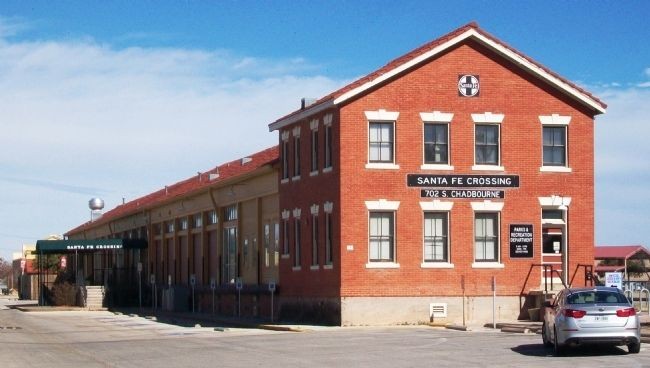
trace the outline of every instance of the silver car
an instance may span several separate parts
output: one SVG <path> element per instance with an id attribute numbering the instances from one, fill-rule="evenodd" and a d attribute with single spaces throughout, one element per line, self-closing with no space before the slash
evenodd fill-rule
<path id="1" fill-rule="evenodd" d="M 639 353 L 641 344 L 640 335 L 640 323 L 636 311 L 622 291 L 614 287 L 599 287 L 585 288 L 568 288 L 561 291 L 552 302 L 546 302 L 542 332 L 542 338 L 545 346 L 554 348 L 555 355 L 561 355 L 565 347 L 584 344 L 600 344 L 627 345 L 629 353 Z"/>

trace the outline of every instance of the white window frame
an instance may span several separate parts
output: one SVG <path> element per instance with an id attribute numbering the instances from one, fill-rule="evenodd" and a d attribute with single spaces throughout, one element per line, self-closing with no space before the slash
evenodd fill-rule
<path id="1" fill-rule="evenodd" d="M 332 147 L 333 143 L 332 140 L 333 126 L 332 128 L 333 114 L 328 114 L 324 116 L 323 122 L 325 133 L 325 148 L 324 167 L 322 171 L 324 173 L 332 171 L 333 163 L 333 151 Z"/>
<path id="2" fill-rule="evenodd" d="M 422 160 L 423 164 L 421 166 L 421 170 L 454 170 L 454 166 L 451 163 L 451 148 L 450 125 L 454 115 L 453 113 L 445 113 L 436 110 L 432 112 L 421 112 L 420 116 L 423 123 L 422 128 L 423 145 Z M 447 128 L 447 164 L 432 164 L 426 163 L 426 159 L 424 138 L 425 136 L 424 131 L 427 124 L 446 124 Z"/>
<path id="3" fill-rule="evenodd" d="M 496 114 L 490 112 L 471 114 L 474 125 L 473 146 L 474 164 L 472 167 L 472 171 L 505 171 L 505 168 L 501 165 L 502 161 L 502 148 L 501 125 L 505 116 L 504 114 Z M 498 145 L 497 149 L 498 161 L 496 165 L 476 164 L 476 125 L 496 125 L 498 134 L 497 138 L 498 140 Z"/>
<path id="4" fill-rule="evenodd" d="M 434 201 L 420 202 L 420 206 L 423 212 L 422 222 L 424 227 L 424 215 L 427 213 L 447 213 L 447 262 L 430 262 L 425 261 L 424 241 L 423 241 L 422 258 L 421 268 L 449 269 L 454 268 L 454 264 L 450 262 L 451 258 L 451 251 L 450 214 L 454 204 L 452 201 L 443 201 L 436 199 L 432 200 Z M 424 229 L 423 227 L 422 238 L 424 240 Z"/>
<path id="5" fill-rule="evenodd" d="M 397 262 L 397 237 L 396 230 L 397 224 L 396 217 L 396 213 L 399 207 L 400 203 L 399 201 L 389 201 L 385 199 L 380 199 L 376 201 L 365 201 L 366 207 L 368 211 L 368 228 L 367 233 L 369 237 L 368 240 L 368 261 L 365 268 L 398 268 L 401 266 Z M 391 212 L 393 217 L 392 225 L 392 234 L 393 262 L 370 262 L 370 255 L 371 248 L 370 241 L 370 216 L 371 212 Z"/>
<path id="6" fill-rule="evenodd" d="M 310 211 L 312 216 L 311 237 L 312 243 L 312 252 L 311 263 L 310 270 L 317 270 L 320 268 L 319 261 L 319 248 L 318 250 L 319 242 L 319 232 L 318 223 L 319 205 L 315 204 L 310 207 Z"/>
<path id="7" fill-rule="evenodd" d="M 325 222 L 325 259 L 323 269 L 333 269 L 333 256 L 332 251 L 333 249 L 332 244 L 333 240 L 331 235 L 333 223 L 332 225 L 333 202 L 324 202 Z"/>
<path id="8" fill-rule="evenodd" d="M 290 258 L 290 252 L 289 231 L 290 225 L 289 227 L 290 210 L 283 210 L 281 214 L 282 219 L 283 233 L 283 244 L 281 258 L 286 259 Z"/>
<path id="9" fill-rule="evenodd" d="M 473 233 L 473 240 L 472 244 L 473 250 L 473 259 L 472 268 L 483 269 L 488 269 L 503 268 L 505 267 L 502 261 L 502 255 L 501 244 L 502 240 L 501 231 L 501 214 L 504 204 L 503 202 L 493 202 L 489 200 L 481 202 L 471 202 L 471 206 L 474 212 L 472 221 Z M 478 213 L 495 213 L 497 216 L 497 242 L 496 249 L 498 253 L 496 262 L 476 262 L 476 253 L 475 249 L 476 245 L 475 241 L 476 233 L 475 224 L 476 214 Z"/>
<path id="10" fill-rule="evenodd" d="M 319 139 L 318 130 L 319 120 L 315 119 L 310 122 L 311 138 L 311 147 L 310 164 L 310 176 L 314 176 L 318 175 L 319 171 L 319 150 L 318 137 Z"/>
<path id="11" fill-rule="evenodd" d="M 295 271 L 301 271 L 301 241 L 302 231 L 300 219 L 301 215 L 301 209 L 297 208 L 293 209 L 294 225 L 294 260 L 292 270 Z"/>
<path id="12" fill-rule="evenodd" d="M 541 158 L 542 166 L 540 166 L 540 172 L 557 172 L 564 173 L 573 172 L 569 164 L 569 142 L 568 127 L 571 120 L 571 116 L 564 116 L 557 114 L 553 114 L 551 115 L 542 115 L 538 116 L 540 122 L 542 126 L 542 147 Z M 543 148 L 544 150 L 543 139 L 544 127 L 564 127 L 565 133 L 565 166 L 548 166 L 544 165 Z"/>
<path id="13" fill-rule="evenodd" d="M 301 176 L 301 164 L 302 166 L 301 157 L 301 146 L 300 131 L 300 127 L 298 126 L 292 130 L 294 140 L 293 143 L 294 158 L 293 167 L 293 174 L 292 181 L 300 180 Z"/>
<path id="14" fill-rule="evenodd" d="M 399 169 L 399 165 L 396 164 L 396 143 L 397 139 L 396 128 L 396 123 L 400 113 L 398 112 L 387 111 L 383 109 L 381 109 L 374 111 L 364 111 L 367 122 L 367 163 L 365 167 L 368 169 L 385 169 L 394 170 Z M 392 162 L 370 162 L 370 125 L 374 123 L 387 123 L 392 124 L 392 134 L 393 138 L 391 150 Z"/>
<path id="15" fill-rule="evenodd" d="M 281 144 L 282 164 L 282 173 L 281 184 L 288 183 L 291 175 L 290 176 L 289 153 L 289 135 L 290 135 L 289 131 L 283 131 L 281 135 L 281 139 L 282 145 Z"/>

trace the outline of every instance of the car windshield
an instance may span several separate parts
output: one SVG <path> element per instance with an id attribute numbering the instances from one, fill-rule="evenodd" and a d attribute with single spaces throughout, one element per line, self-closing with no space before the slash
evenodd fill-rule
<path id="1" fill-rule="evenodd" d="M 617 292 L 603 291 L 595 291 L 584 291 L 580 292 L 572 293 L 567 296 L 567 303 L 570 304 L 611 304 L 628 303 L 626 297 L 622 294 Z"/>

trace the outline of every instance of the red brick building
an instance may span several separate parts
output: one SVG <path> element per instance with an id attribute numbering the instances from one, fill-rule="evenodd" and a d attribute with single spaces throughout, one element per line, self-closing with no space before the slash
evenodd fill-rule
<path id="1" fill-rule="evenodd" d="M 302 108 L 268 125 L 271 131 L 279 131 L 280 143 L 279 207 L 280 211 L 280 275 L 282 311 L 327 318 L 342 325 L 428 322 L 432 319 L 445 321 L 487 322 L 492 315 L 492 282 L 496 284 L 496 319 L 508 319 L 521 315 L 524 296 L 544 288 L 545 275 L 542 264 L 554 268 L 553 278 L 584 285 L 586 265 L 593 265 L 594 229 L 594 116 L 605 112 L 606 105 L 594 96 L 492 36 L 472 22 L 399 58 L 378 70 L 314 102 L 303 100 Z"/>

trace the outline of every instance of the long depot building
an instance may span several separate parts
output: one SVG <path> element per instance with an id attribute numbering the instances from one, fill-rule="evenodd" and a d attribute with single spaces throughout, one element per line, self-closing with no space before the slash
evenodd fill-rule
<path id="1" fill-rule="evenodd" d="M 606 111 L 606 105 L 590 93 L 558 75 L 471 23 L 397 58 L 385 66 L 317 100 L 304 99 L 301 108 L 269 124 L 269 130 L 278 132 L 279 146 L 226 166 L 239 168 L 231 178 L 212 177 L 226 171 L 225 167 L 189 180 L 179 196 L 171 196 L 168 188 L 120 206 L 97 220 L 69 232 L 67 238 L 145 237 L 149 244 L 143 256 L 145 271 L 161 289 L 187 290 L 192 278 L 202 293 L 200 308 L 209 308 L 210 289 L 217 289 L 221 313 L 235 314 L 235 286 L 243 296 L 238 307 L 244 315 L 269 316 L 269 286 L 276 284 L 274 316 L 346 325 L 439 322 L 475 323 L 524 316 L 540 302 L 530 295 L 551 291 L 563 283 L 577 285 L 590 284 L 594 253 L 594 117 Z M 105 269 L 118 261 L 97 257 L 86 269 Z"/>

